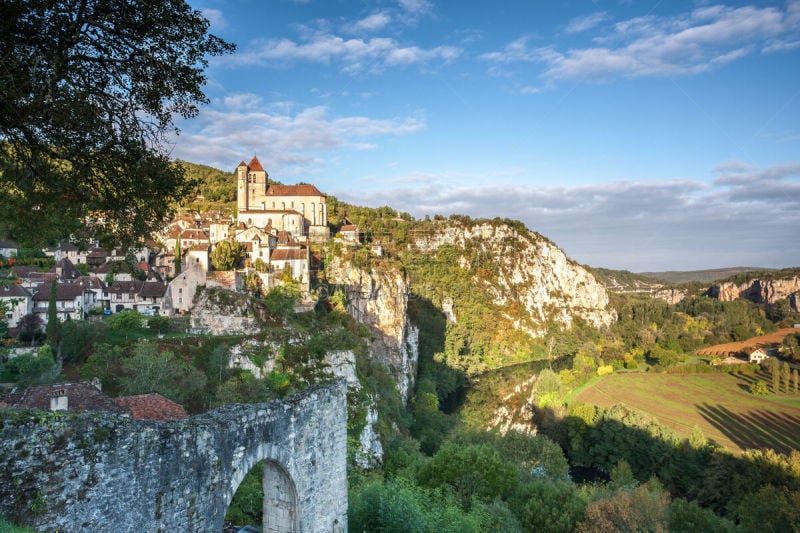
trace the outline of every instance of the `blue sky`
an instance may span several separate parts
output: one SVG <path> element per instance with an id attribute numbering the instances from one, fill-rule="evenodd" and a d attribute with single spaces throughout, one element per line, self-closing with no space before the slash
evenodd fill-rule
<path id="1" fill-rule="evenodd" d="M 371 206 L 388 205 L 416 216 L 460 214 L 518 219 L 553 241 L 583 264 L 636 271 L 697 269 L 740 265 L 772 267 L 800 266 L 800 0 L 781 2 L 581 1 L 547 2 L 510 1 L 476 2 L 420 0 L 365 1 L 307 0 L 241 1 L 191 0 L 212 21 L 212 32 L 237 44 L 236 54 L 211 60 L 206 90 L 211 100 L 197 118 L 181 123 L 172 156 L 229 170 L 256 153 L 272 177 L 285 183 L 308 182 L 348 202 Z"/>

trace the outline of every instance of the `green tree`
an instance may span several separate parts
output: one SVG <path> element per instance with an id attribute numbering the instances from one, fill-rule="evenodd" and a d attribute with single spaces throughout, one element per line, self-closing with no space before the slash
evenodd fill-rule
<path id="1" fill-rule="evenodd" d="M 36 355 L 30 354 L 24 354 L 9 360 L 0 366 L 0 380 L 10 382 L 15 382 L 22 388 L 35 384 L 50 382 L 58 375 L 59 370 L 59 366 L 56 362 L 53 352 L 49 345 L 44 344 Z"/>
<path id="2" fill-rule="evenodd" d="M 181 248 L 180 239 L 176 239 L 176 244 L 174 253 L 175 257 L 174 258 L 174 270 L 176 276 L 181 273 L 182 259 L 182 253 Z"/>
<path id="3" fill-rule="evenodd" d="M 798 372 L 796 369 L 792 369 L 792 373 L 793 391 L 796 395 L 798 392 Z"/>
<path id="4" fill-rule="evenodd" d="M 104 322 L 69 320 L 62 324 L 61 335 L 61 353 L 64 361 L 74 363 L 83 363 L 91 353 L 95 343 L 105 342 L 107 335 L 106 327 Z"/>
<path id="5" fill-rule="evenodd" d="M 469 508 L 474 499 L 488 503 L 498 498 L 503 499 L 509 498 L 519 486 L 519 471 L 513 463 L 503 459 L 494 447 L 487 445 L 461 445 L 453 443 L 445 443 L 429 461 L 420 466 L 417 476 L 420 485 L 435 488 L 447 488 L 457 493 L 463 507 Z"/>
<path id="6" fill-rule="evenodd" d="M 776 394 L 780 392 L 780 376 L 781 378 L 780 370 L 780 366 L 777 360 L 773 358 L 770 358 L 770 363 L 772 382 L 772 392 Z"/>
<path id="7" fill-rule="evenodd" d="M 172 204 L 183 198 L 190 188 L 181 165 L 170 161 L 168 137 L 175 131 L 173 116 L 192 118 L 207 98 L 202 91 L 207 57 L 231 52 L 234 46 L 208 33 L 209 22 L 183 0 L 161 0 L 144 4 L 122 0 L 87 0 L 75 3 L 62 0 L 34 0 L 22 2 L 4 2 L 0 8 L 0 49 L 2 53 L 2 96 L 0 102 L 0 227 L 23 242 L 40 242 L 69 234 L 114 237 L 125 247 L 161 228 L 170 217 Z M 30 225 L 31 212 L 47 213 Z"/>
<path id="8" fill-rule="evenodd" d="M 121 370 L 124 378 L 121 382 L 121 390 L 123 394 L 130 395 L 152 393 L 158 393 L 179 403 L 186 403 L 192 400 L 196 400 L 206 382 L 206 375 L 168 351 L 158 352 L 156 345 L 149 343 L 140 343 L 135 346 L 133 357 L 121 359 Z"/>
<path id="9" fill-rule="evenodd" d="M 781 376 L 782 388 L 784 393 L 788 394 L 790 389 L 791 369 L 787 362 L 783 362 L 781 366 Z"/>
<path id="10" fill-rule="evenodd" d="M 48 308 L 48 318 L 46 326 L 46 341 L 54 350 L 58 348 L 59 338 L 59 322 L 56 303 L 57 291 L 57 284 L 55 279 L 51 280 Z"/>
<path id="11" fill-rule="evenodd" d="M 41 336 L 41 330 L 44 323 L 41 317 L 38 314 L 30 313 L 23 316 L 18 323 L 18 330 L 19 328 L 18 338 L 22 340 L 30 340 L 32 347 L 38 335 Z"/>
<path id="12" fill-rule="evenodd" d="M 215 270 L 222 271 L 226 271 L 241 267 L 243 261 L 245 256 L 245 249 L 243 244 L 237 241 L 229 239 L 216 244 L 210 255 L 211 263 Z"/>

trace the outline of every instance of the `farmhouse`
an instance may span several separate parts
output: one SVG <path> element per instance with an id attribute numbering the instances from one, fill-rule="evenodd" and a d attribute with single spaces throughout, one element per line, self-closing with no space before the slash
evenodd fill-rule
<path id="1" fill-rule="evenodd" d="M 759 347 L 751 350 L 747 352 L 748 358 L 748 363 L 757 363 L 759 364 L 765 360 L 768 356 L 765 350 Z"/>

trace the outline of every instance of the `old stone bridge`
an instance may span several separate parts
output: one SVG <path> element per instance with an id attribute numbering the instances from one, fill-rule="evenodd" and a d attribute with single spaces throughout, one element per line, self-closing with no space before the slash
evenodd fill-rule
<path id="1" fill-rule="evenodd" d="M 346 391 L 344 382 L 315 387 L 282 401 L 260 404 L 227 406 L 184 420 L 165 422 L 141 421 L 99 412 L 61 413 L 26 411 L 0 411 L 0 515 L 41 531 L 220 532 L 228 505 L 245 474 L 258 462 L 264 460 L 264 531 L 336 532 L 346 530 L 347 506 L 346 467 Z"/>

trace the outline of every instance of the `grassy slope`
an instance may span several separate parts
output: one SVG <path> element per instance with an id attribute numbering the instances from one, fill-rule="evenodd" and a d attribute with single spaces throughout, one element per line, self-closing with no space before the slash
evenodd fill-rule
<path id="1" fill-rule="evenodd" d="M 577 401 L 606 407 L 620 403 L 649 413 L 683 437 L 689 437 L 696 424 L 708 439 L 736 453 L 748 448 L 770 447 L 783 452 L 800 449 L 800 394 L 780 394 L 763 397 L 755 396 L 746 391 L 751 382 L 758 378 L 770 385 L 771 379 L 766 373 L 756 376 L 725 374 L 656 374 L 631 373 L 610 375 L 588 387 L 576 397 Z"/>

